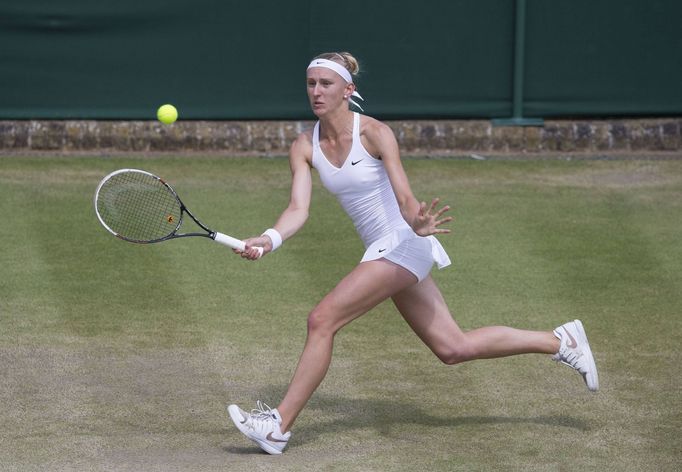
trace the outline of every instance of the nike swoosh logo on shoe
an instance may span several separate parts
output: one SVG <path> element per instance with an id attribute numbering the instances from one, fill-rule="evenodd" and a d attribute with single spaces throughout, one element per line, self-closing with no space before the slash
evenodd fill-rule
<path id="1" fill-rule="evenodd" d="M 272 432 L 270 432 L 266 437 L 267 440 L 273 442 L 285 443 L 289 442 L 287 440 L 283 440 L 277 439 L 272 436 Z"/>
<path id="2" fill-rule="evenodd" d="M 577 347 L 577 343 L 568 330 L 565 330 L 565 331 L 569 338 L 569 342 L 567 342 L 567 347 L 573 349 Z"/>

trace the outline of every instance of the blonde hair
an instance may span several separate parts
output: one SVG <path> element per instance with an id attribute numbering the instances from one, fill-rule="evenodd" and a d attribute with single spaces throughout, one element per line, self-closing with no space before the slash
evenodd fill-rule
<path id="1" fill-rule="evenodd" d="M 329 53 L 324 53 L 317 56 L 313 59 L 324 59 L 333 61 L 343 66 L 350 72 L 352 76 L 357 76 L 360 70 L 359 64 L 357 60 L 351 53 L 347 52 L 327 52 Z"/>

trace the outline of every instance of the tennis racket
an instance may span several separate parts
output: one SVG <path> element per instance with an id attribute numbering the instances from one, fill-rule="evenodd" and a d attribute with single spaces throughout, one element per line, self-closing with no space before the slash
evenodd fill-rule
<path id="1" fill-rule="evenodd" d="M 129 242 L 146 244 L 193 236 L 206 237 L 231 248 L 243 251 L 246 245 L 243 241 L 208 228 L 189 211 L 172 187 L 158 176 L 142 170 L 132 169 L 120 169 L 109 174 L 102 179 L 95 192 L 94 203 L 97 216 L 104 228 L 117 237 Z M 179 233 L 185 215 L 189 216 L 204 232 L 195 232 Z"/>

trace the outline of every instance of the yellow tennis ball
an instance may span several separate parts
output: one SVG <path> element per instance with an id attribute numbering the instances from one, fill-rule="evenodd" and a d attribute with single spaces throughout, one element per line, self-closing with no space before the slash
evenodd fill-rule
<path id="1" fill-rule="evenodd" d="M 178 117 L 178 113 L 176 108 L 172 105 L 168 104 L 165 104 L 158 108 L 157 115 L 158 120 L 165 124 L 170 124 L 176 121 Z"/>

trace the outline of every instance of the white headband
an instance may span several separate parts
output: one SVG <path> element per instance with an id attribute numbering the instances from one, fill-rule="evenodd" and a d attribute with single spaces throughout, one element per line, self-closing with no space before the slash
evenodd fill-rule
<path id="1" fill-rule="evenodd" d="M 320 67 L 330 69 L 332 70 L 342 77 L 348 84 L 353 83 L 352 77 L 350 73 L 346 68 L 334 61 L 329 60 L 325 59 L 314 59 L 309 65 L 307 69 L 315 67 Z M 349 99 L 349 102 L 358 107 L 362 111 L 364 111 L 360 105 L 352 99 Z M 354 91 L 351 95 L 360 99 L 360 100 L 364 100 L 358 92 Z"/>

